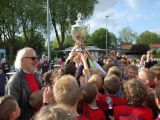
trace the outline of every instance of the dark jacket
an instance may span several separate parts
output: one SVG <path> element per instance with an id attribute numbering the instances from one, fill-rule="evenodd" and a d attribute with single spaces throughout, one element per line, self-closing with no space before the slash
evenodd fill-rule
<path id="1" fill-rule="evenodd" d="M 6 75 L 4 74 L 0 74 L 0 96 L 3 96 L 5 91 L 6 78 Z"/>
<path id="2" fill-rule="evenodd" d="M 31 107 L 29 103 L 29 99 L 31 92 L 29 86 L 25 77 L 25 74 L 23 70 L 17 70 L 17 71 L 10 79 L 7 84 L 6 89 L 6 94 L 9 95 L 13 95 L 17 99 L 19 106 L 21 110 L 21 117 L 20 115 L 19 120 L 28 120 L 33 116 L 34 112 L 33 108 Z M 39 85 L 39 87 L 41 87 L 39 82 L 37 80 L 37 82 Z"/>

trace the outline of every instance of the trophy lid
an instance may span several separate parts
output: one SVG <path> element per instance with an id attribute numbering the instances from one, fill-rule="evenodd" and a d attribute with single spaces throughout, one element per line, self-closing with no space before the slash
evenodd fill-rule
<path id="1" fill-rule="evenodd" d="M 81 17 L 81 13 L 78 13 L 77 17 L 78 19 L 76 22 L 75 20 L 76 24 L 71 27 L 77 27 L 84 26 L 83 23 L 84 23 L 81 19 L 82 15 Z"/>

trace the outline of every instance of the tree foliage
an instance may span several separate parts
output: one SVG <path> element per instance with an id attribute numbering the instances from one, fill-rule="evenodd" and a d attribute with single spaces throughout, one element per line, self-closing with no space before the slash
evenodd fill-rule
<path id="1" fill-rule="evenodd" d="M 65 36 L 66 32 L 69 28 L 70 23 L 71 24 L 75 24 L 74 22 L 77 18 L 77 14 L 80 13 L 82 13 L 83 17 L 83 19 L 88 19 L 93 13 L 94 7 L 97 2 L 98 4 L 98 0 L 50 0 L 50 9 L 52 25 L 53 25 L 55 32 L 58 44 L 59 44 L 60 49 L 63 49 L 64 47 Z M 60 29 L 60 33 L 59 34 L 58 29 L 57 25 L 58 25 Z M 61 38 L 58 36 L 61 35 Z"/>
<path id="2" fill-rule="evenodd" d="M 2 47 L 6 48 L 7 52 L 8 54 L 9 52 L 10 59 L 13 60 L 13 58 L 17 49 L 18 48 L 20 48 L 25 45 L 25 46 L 29 46 L 34 48 L 38 47 L 38 52 L 43 52 L 39 50 L 43 50 L 45 44 L 44 43 L 39 45 L 39 43 L 42 43 L 41 40 L 44 41 L 44 36 L 40 35 L 40 31 L 42 34 L 45 29 L 45 22 L 46 16 L 44 2 L 45 4 L 45 0 L 1 0 L 0 3 L 0 47 Z M 18 38 L 22 37 L 21 40 L 23 39 L 24 40 L 24 44 L 22 46 L 20 39 Z M 17 46 L 17 42 L 19 42 L 18 47 Z M 41 47 L 39 46 L 42 45 Z"/>
<path id="3" fill-rule="evenodd" d="M 41 31 L 43 34 L 46 33 L 42 31 L 45 31 L 46 27 L 46 9 L 45 11 L 46 1 L 44 0 L 19 0 L 20 1 L 18 2 L 22 4 L 17 8 L 19 9 L 18 12 L 18 21 L 21 27 L 20 28 L 20 32 L 23 32 L 24 36 L 26 40 L 27 45 L 29 46 L 32 40 L 33 42 L 34 40 L 34 39 L 37 33 L 37 31 Z"/>
<path id="4" fill-rule="evenodd" d="M 66 38 L 64 42 L 64 47 L 66 48 L 74 46 L 74 44 L 75 42 L 71 39 Z"/>
<path id="5" fill-rule="evenodd" d="M 106 48 L 106 29 L 102 28 L 101 28 L 99 29 L 98 29 L 94 32 L 93 32 L 89 38 L 87 40 L 87 45 L 91 45 L 96 46 L 100 48 Z M 111 32 L 107 32 L 107 48 L 111 47 L 113 44 L 113 46 L 117 44 L 117 40 L 116 36 L 112 33 Z"/>
<path id="6" fill-rule="evenodd" d="M 147 31 L 144 32 L 139 35 L 138 43 L 141 44 L 147 44 L 148 45 L 152 43 L 152 44 L 155 43 L 160 43 L 160 37 L 155 33 Z"/>
<path id="7" fill-rule="evenodd" d="M 13 58 L 14 45 L 16 38 L 16 34 L 18 31 L 17 14 L 16 15 L 17 11 L 17 0 L 8 0 L 4 1 L 5 0 L 1 1 L 2 4 L 0 6 L 0 26 L 1 40 L 0 40 L 1 42 L 5 47 L 8 46 L 10 52 L 10 56 L 12 60 Z"/>
<path id="8" fill-rule="evenodd" d="M 138 39 L 137 34 L 137 33 L 133 31 L 130 27 L 125 27 L 120 31 L 119 32 L 119 37 L 120 43 L 136 43 L 137 41 L 137 37 Z"/>

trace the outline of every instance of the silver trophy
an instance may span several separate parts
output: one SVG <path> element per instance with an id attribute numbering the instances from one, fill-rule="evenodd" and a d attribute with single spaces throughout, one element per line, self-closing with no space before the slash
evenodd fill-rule
<path id="1" fill-rule="evenodd" d="M 73 39 L 76 43 L 74 44 L 77 44 L 79 47 L 77 51 L 82 51 L 84 47 L 84 40 L 85 42 L 90 26 L 89 28 L 89 23 L 88 25 L 84 25 L 84 23 L 81 19 L 81 13 L 78 13 L 78 17 L 77 15 L 78 21 L 77 19 L 76 24 L 71 26 L 71 34 Z"/>

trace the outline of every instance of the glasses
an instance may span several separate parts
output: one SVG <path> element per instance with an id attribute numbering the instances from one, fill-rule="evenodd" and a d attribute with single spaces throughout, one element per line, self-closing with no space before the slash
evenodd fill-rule
<path id="1" fill-rule="evenodd" d="M 37 60 L 37 57 L 25 57 L 23 58 L 28 58 L 34 61 Z"/>

